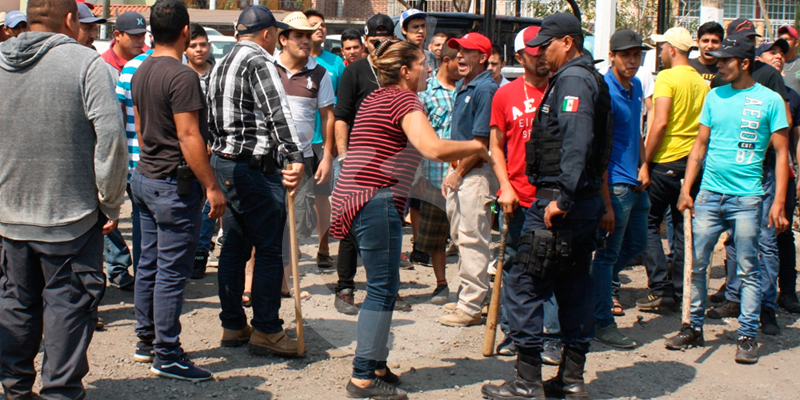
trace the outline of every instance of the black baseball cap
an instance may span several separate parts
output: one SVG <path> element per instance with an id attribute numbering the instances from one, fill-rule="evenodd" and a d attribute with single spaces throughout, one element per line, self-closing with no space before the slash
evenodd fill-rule
<path id="1" fill-rule="evenodd" d="M 720 48 L 716 51 L 706 53 L 711 56 L 719 59 L 736 58 L 753 60 L 755 57 L 755 47 L 752 41 L 744 35 L 740 34 L 732 34 L 724 39 Z"/>
<path id="2" fill-rule="evenodd" d="M 369 18 L 366 22 L 365 28 L 364 35 L 373 37 L 378 36 L 390 36 L 394 35 L 394 29 L 395 25 L 391 18 L 387 15 L 383 14 L 376 14 Z M 385 30 L 385 34 L 384 32 L 376 32 L 379 30 Z"/>
<path id="3" fill-rule="evenodd" d="M 556 13 L 547 17 L 542 21 L 541 28 L 537 36 L 525 44 L 530 47 L 538 47 L 550 41 L 554 38 L 559 38 L 567 36 L 583 36 L 581 25 L 577 18 L 571 14 L 563 13 Z"/>
<path id="4" fill-rule="evenodd" d="M 115 30 L 133 35 L 140 34 L 147 32 L 147 27 L 145 19 L 143 15 L 136 12 L 129 11 L 119 15 L 115 22 Z"/>
<path id="5" fill-rule="evenodd" d="M 247 34 L 257 32 L 270 27 L 274 26 L 281 29 L 288 29 L 289 25 L 279 21 L 277 21 L 271 11 L 265 5 L 252 5 L 244 9 L 240 14 L 237 20 L 236 30 L 239 35 Z"/>
<path id="6" fill-rule="evenodd" d="M 617 30 L 611 37 L 610 42 L 610 51 L 620 51 L 635 48 L 639 48 L 645 51 L 651 49 L 644 45 L 642 37 L 635 31 L 628 29 Z"/>
<path id="7" fill-rule="evenodd" d="M 92 12 L 89 6 L 85 3 L 77 3 L 79 18 L 79 23 L 89 24 L 98 23 L 102 24 L 106 23 L 106 19 L 100 18 L 95 16 Z"/>
<path id="8" fill-rule="evenodd" d="M 772 48 L 777 46 L 781 51 L 784 55 L 790 51 L 790 47 L 788 43 L 785 39 L 779 39 L 774 42 L 765 42 L 758 46 L 755 52 L 755 56 L 759 56 L 768 50 Z"/>
<path id="9" fill-rule="evenodd" d="M 762 35 L 758 34 L 755 29 L 755 25 L 749 19 L 743 18 L 738 18 L 729 23 L 726 30 L 726 35 L 740 34 L 744 36 L 753 36 L 753 35 L 761 37 Z"/>

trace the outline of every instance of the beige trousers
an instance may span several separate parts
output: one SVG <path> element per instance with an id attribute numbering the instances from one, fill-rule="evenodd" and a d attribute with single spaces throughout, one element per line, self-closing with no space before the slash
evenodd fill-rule
<path id="1" fill-rule="evenodd" d="M 452 240 L 459 246 L 459 266 L 460 290 L 457 307 L 471 315 L 479 314 L 489 287 L 488 268 L 491 255 L 490 251 L 492 223 L 491 206 L 495 199 L 498 188 L 497 180 L 490 165 L 486 164 L 478 168 L 474 168 L 465 175 L 458 191 L 448 191 L 446 199 L 446 209 L 451 229 Z"/>

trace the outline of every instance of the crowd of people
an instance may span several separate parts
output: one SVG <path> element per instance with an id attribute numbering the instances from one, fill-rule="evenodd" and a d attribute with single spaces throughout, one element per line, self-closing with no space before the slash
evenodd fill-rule
<path id="1" fill-rule="evenodd" d="M 352 398 L 405 399 L 399 377 L 386 366 L 393 311 L 412 308 L 400 295 L 400 269 L 418 263 L 433 267 L 431 303 L 442 306 L 441 325 L 457 328 L 483 324 L 491 277 L 502 280 L 500 356 L 517 356 L 516 372 L 507 382 L 482 386 L 483 397 L 495 399 L 589 398 L 583 377 L 591 340 L 626 349 L 639 344 L 619 331 L 614 318 L 626 313 L 620 298 L 622 269 L 639 256 L 646 268 L 649 293 L 635 304 L 643 312 L 678 308 L 689 290 L 691 319 L 664 343 L 672 351 L 703 345 L 703 318 L 738 317 L 736 363 L 758 362 L 757 334 L 778 335 L 777 308 L 799 313 L 792 218 L 798 190 L 794 167 L 800 135 L 800 72 L 796 73 L 798 34 L 794 27 L 780 27 L 778 40 L 760 43 L 753 22 L 739 18 L 726 27 L 708 21 L 693 35 L 681 26 L 653 36 L 663 68 L 656 77 L 641 67 L 644 52 L 656 50 L 630 29 L 614 32 L 608 56 L 587 53 L 580 21 L 570 14 L 557 13 L 516 33 L 512 54 L 524 73 L 510 82 L 503 74 L 507 54 L 478 31 L 458 36 L 429 31 L 427 13 L 409 8 L 398 18 L 403 40 L 395 37 L 395 21 L 380 13 L 368 19 L 363 33 L 349 28 L 341 36 L 342 58 L 322 48 L 327 34 L 325 18 L 319 11 L 292 12 L 279 21 L 265 5 L 247 6 L 234 24 L 237 41 L 228 55 L 213 60 L 206 30 L 190 20 L 185 4 L 178 0 L 156 0 L 148 21 L 136 12 L 118 15 L 110 48 L 101 55 L 92 49 L 100 19 L 83 0 L 28 0 L 27 15 L 15 10 L 0 17 L 0 79 L 6 104 L 29 104 L 43 113 L 0 112 L 0 237 L 0 379 L 7 399 L 33 398 L 34 359 L 44 339 L 41 398 L 84 399 L 83 378 L 90 368 L 86 353 L 100 320 L 97 310 L 107 286 L 134 292 L 136 346 L 132 356 L 158 376 L 195 382 L 213 378 L 212 372 L 192 362 L 182 347 L 180 318 L 187 280 L 204 278 L 208 266 L 217 266 L 222 347 L 245 346 L 255 355 L 303 356 L 279 315 L 282 297 L 289 296 L 287 202 L 292 202 L 298 218 L 294 229 L 305 238 L 317 231 L 317 267 L 337 272 L 334 307 L 340 313 L 358 316 L 355 358 L 345 393 Z M 726 234 L 726 285 L 707 297 L 707 271 L 717 241 Z M 692 215 L 691 287 L 684 287 L 684 214 Z M 126 193 L 132 204 L 132 249 L 117 227 Z M 491 250 L 494 223 L 507 235 L 502 273 Z M 359 257 L 367 274 L 366 299 L 357 307 L 353 293 Z M 447 254 L 458 254 L 458 283 L 451 288 L 446 277 Z M 412 225 L 412 252 L 402 253 L 405 218 Z M 542 364 L 558 365 L 557 376 L 543 383 Z M 596 70 L 594 57 L 607 59 L 607 71 Z M 330 250 L 330 235 L 339 240 L 337 255 Z"/>

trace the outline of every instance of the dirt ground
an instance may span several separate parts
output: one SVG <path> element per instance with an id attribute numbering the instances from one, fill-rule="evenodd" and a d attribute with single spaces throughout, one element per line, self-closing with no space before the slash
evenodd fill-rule
<path id="1" fill-rule="evenodd" d="M 196 384 L 158 378 L 150 373 L 148 365 L 133 362 L 132 356 L 136 340 L 134 332 L 133 294 L 109 287 L 100 310 L 100 316 L 105 320 L 106 330 L 95 334 L 89 353 L 91 370 L 85 379 L 89 399 L 113 399 L 117 400 L 222 398 L 227 399 L 343 399 L 353 357 L 357 317 L 340 314 L 333 308 L 335 271 L 320 273 L 315 264 L 315 237 L 301 239 L 301 286 L 312 295 L 302 303 L 305 320 L 306 357 L 297 359 L 251 356 L 245 348 L 221 348 L 216 269 L 212 268 L 204 279 L 190 281 L 186 290 L 183 311 L 183 346 L 195 362 L 215 372 L 215 380 Z M 797 316 L 779 310 L 780 336 L 759 336 L 761 359 L 757 365 L 745 366 L 734 363 L 736 320 L 707 320 L 705 335 L 707 346 L 680 352 L 667 351 L 663 340 L 676 332 L 680 324 L 680 313 L 642 313 L 635 309 L 635 300 L 646 295 L 646 276 L 644 267 L 638 266 L 623 271 L 622 301 L 627 314 L 616 319 L 622 331 L 639 342 L 640 346 L 632 350 L 617 350 L 594 341 L 588 359 L 585 377 L 592 399 L 798 399 L 797 366 L 800 361 L 800 323 Z M 428 303 L 436 281 L 430 268 L 418 266 L 413 270 L 401 270 L 401 293 L 413 306 L 411 311 L 394 313 L 389 366 L 400 376 L 411 399 L 479 399 L 481 384 L 500 381 L 512 376 L 514 360 L 508 357 L 483 357 L 480 351 L 485 327 L 452 328 L 439 325 L 440 307 Z M 280 310 L 287 328 L 294 332 L 295 322 L 293 300 L 285 299 Z M 709 287 L 717 289 L 723 280 L 722 256 L 717 253 Z M 457 257 L 449 257 L 448 278 L 452 292 L 457 289 Z M 364 271 L 358 268 L 356 301 L 359 305 L 365 297 Z M 130 220 L 122 220 L 123 233 L 130 238 Z M 545 379 L 555 374 L 556 367 L 544 366 Z M 409 232 L 404 241 L 407 251 L 411 248 Z M 332 241 L 332 254 L 336 254 L 338 242 Z M 37 360 L 37 370 L 41 364 L 41 353 Z"/>

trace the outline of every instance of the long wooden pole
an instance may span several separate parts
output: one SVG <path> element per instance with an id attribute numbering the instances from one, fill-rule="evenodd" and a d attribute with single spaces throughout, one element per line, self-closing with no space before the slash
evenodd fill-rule
<path id="1" fill-rule="evenodd" d="M 499 310 L 501 299 L 502 275 L 504 265 L 505 249 L 507 240 L 509 223 L 508 216 L 504 213 L 505 217 L 501 233 L 501 238 L 500 247 L 494 281 L 485 330 L 482 352 L 484 356 L 488 357 L 493 355 L 496 338 L 496 332 Z"/>
<path id="2" fill-rule="evenodd" d="M 290 253 L 291 267 L 293 278 L 293 294 L 295 306 L 297 341 L 297 355 L 304 355 L 305 349 L 303 327 L 303 319 L 301 305 L 300 279 L 298 262 L 299 258 L 298 251 L 298 242 L 296 228 L 296 221 L 294 199 L 294 193 L 291 191 L 287 191 L 287 201 L 290 241 Z"/>
<path id="3" fill-rule="evenodd" d="M 682 323 L 688 325 L 690 324 L 691 287 L 693 266 L 693 246 L 692 219 L 691 210 L 687 208 L 683 213 L 684 225 L 684 243 L 685 247 L 684 256 L 683 296 L 682 313 Z"/>

